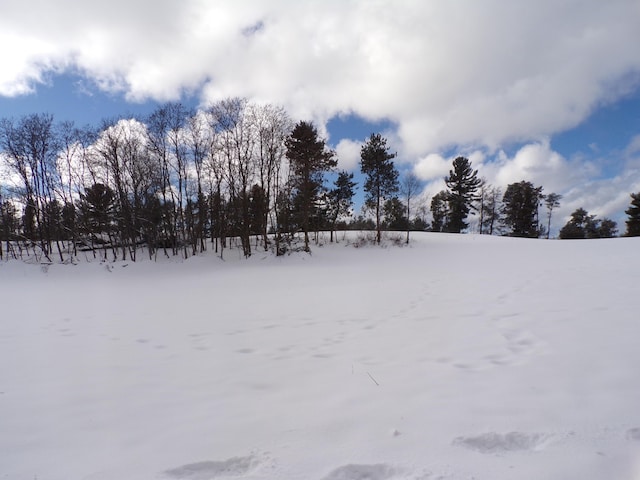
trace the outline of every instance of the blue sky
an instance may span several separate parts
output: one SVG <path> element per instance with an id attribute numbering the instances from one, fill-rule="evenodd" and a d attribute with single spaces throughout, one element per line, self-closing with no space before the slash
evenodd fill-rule
<path id="1" fill-rule="evenodd" d="M 381 0 L 273 2 L 255 0 L 208 2 L 159 0 L 151 11 L 143 0 L 114 0 L 107 5 L 95 5 L 77 0 L 58 0 L 40 6 L 41 14 L 35 19 L 29 6 L 13 1 L 0 6 L 0 43 L 13 46 L 0 51 L 0 118 L 47 111 L 59 119 L 98 126 L 102 119 L 148 113 L 164 102 L 180 100 L 192 107 L 236 96 L 283 106 L 295 120 L 311 120 L 321 127 L 338 153 L 341 168 L 356 170 L 360 143 L 374 131 L 385 135 L 402 171 L 412 171 L 424 181 L 424 202 L 444 187 L 443 180 L 455 156 L 465 155 L 491 184 L 505 188 L 507 184 L 525 179 L 564 196 L 553 227 L 556 231 L 577 207 L 624 222 L 630 192 L 640 191 L 640 28 L 640 6 L 636 0 L 570 0 L 560 3 L 552 0 L 503 2 L 498 0 L 446 2 L 403 0 L 390 4 Z"/>

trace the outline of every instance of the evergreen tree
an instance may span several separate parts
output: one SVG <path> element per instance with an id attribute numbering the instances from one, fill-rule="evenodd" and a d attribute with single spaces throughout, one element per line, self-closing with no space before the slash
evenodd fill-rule
<path id="1" fill-rule="evenodd" d="M 64 238 L 67 240 L 71 239 L 75 240 L 77 232 L 76 229 L 76 210 L 75 205 L 71 202 L 65 202 L 62 209 L 62 226 L 64 234 Z"/>
<path id="2" fill-rule="evenodd" d="M 432 198 L 430 207 L 432 215 L 432 219 L 431 232 L 442 232 L 447 224 L 449 215 L 448 200 L 449 195 L 447 191 L 442 190 L 433 197 Z"/>
<path id="3" fill-rule="evenodd" d="M 612 238 L 618 235 L 617 223 L 611 219 L 605 217 L 605 218 L 601 220 L 598 232 L 600 238 Z"/>
<path id="4" fill-rule="evenodd" d="M 560 206 L 560 200 L 562 199 L 562 195 L 555 193 L 551 193 L 545 196 L 545 205 L 547 209 L 547 229 L 546 238 L 549 239 L 550 233 L 550 228 L 552 213 L 554 209 Z"/>
<path id="5" fill-rule="evenodd" d="M 559 239 L 582 239 L 586 238 L 586 229 L 588 224 L 593 222 L 593 217 L 590 217 L 587 211 L 583 208 L 579 208 L 572 213 L 570 219 L 561 229 L 559 233 Z"/>
<path id="6" fill-rule="evenodd" d="M 114 191 L 109 187 L 101 183 L 96 183 L 86 189 L 84 194 L 80 195 L 81 199 L 79 204 L 80 216 L 85 231 L 90 234 L 98 234 L 108 232 L 111 228 L 115 220 L 115 208 L 116 196 Z"/>
<path id="7" fill-rule="evenodd" d="M 326 149 L 325 140 L 318 138 L 317 129 L 310 123 L 301 121 L 294 128 L 290 135 L 285 141 L 287 157 L 290 161 L 293 175 L 292 184 L 295 194 L 294 204 L 298 207 L 301 227 L 304 233 L 305 251 L 309 252 L 309 233 L 311 220 L 314 215 L 314 210 L 323 185 L 324 173 L 336 167 L 337 163 L 334 152 Z"/>
<path id="8" fill-rule="evenodd" d="M 333 234 L 336 228 L 337 221 L 340 216 L 346 216 L 350 215 L 350 210 L 353 204 L 354 189 L 356 184 L 353 180 L 355 174 L 344 171 L 340 171 L 335 181 L 333 189 L 328 192 L 328 204 L 330 227 L 330 241 L 333 242 Z"/>
<path id="9" fill-rule="evenodd" d="M 11 242 L 17 237 L 19 228 L 19 220 L 17 210 L 15 206 L 10 201 L 6 200 L 3 201 L 0 195 L 0 259 L 3 259 L 3 249 L 2 242 L 5 242 L 6 255 L 9 255 L 11 250 Z"/>
<path id="10" fill-rule="evenodd" d="M 473 170 L 470 162 L 467 158 L 460 156 L 453 161 L 453 170 L 450 170 L 449 176 L 445 177 L 445 182 L 449 190 L 449 220 L 446 227 L 447 231 L 454 233 L 459 233 L 463 230 L 469 226 L 465 221 L 471 210 L 472 203 L 475 199 L 475 193 L 478 189 L 482 181 L 477 176 L 477 170 Z"/>
<path id="11" fill-rule="evenodd" d="M 386 143 L 386 139 L 379 134 L 371 134 L 370 138 L 364 144 L 361 149 L 361 160 L 360 164 L 362 172 L 366 178 L 364 186 L 365 196 L 365 205 L 375 211 L 376 231 L 376 241 L 380 244 L 381 236 L 381 221 L 383 201 L 397 192 L 399 187 L 398 178 L 398 173 L 392 159 L 396 157 L 396 153 L 390 153 Z"/>
<path id="12" fill-rule="evenodd" d="M 535 187 L 532 183 L 525 181 L 508 185 L 502 200 L 503 204 L 503 218 L 502 220 L 506 227 L 510 229 L 509 236 L 537 238 L 539 235 L 538 209 L 542 196 L 542 187 Z"/>
<path id="13" fill-rule="evenodd" d="M 393 197 L 385 201 L 383 208 L 384 220 L 385 227 L 389 230 L 397 231 L 409 229 L 409 222 L 406 216 L 406 209 L 402 202 L 397 197 Z"/>
<path id="14" fill-rule="evenodd" d="M 596 215 L 590 215 L 584 208 L 579 208 L 572 213 L 570 220 L 561 228 L 559 236 L 562 239 L 581 239 L 610 238 L 617 236 L 617 226 L 616 222 L 606 217 L 601 220 L 596 218 Z"/>
<path id="15" fill-rule="evenodd" d="M 264 223 L 266 219 L 264 212 L 268 205 L 268 201 L 264 189 L 258 184 L 254 184 L 251 189 L 249 200 L 249 222 L 251 235 L 261 235 L 265 229 Z"/>
<path id="16" fill-rule="evenodd" d="M 628 220 L 625 221 L 627 227 L 626 231 L 625 236 L 640 236 L 640 193 L 631 193 L 631 203 L 629 207 L 625 212 L 628 216 Z"/>

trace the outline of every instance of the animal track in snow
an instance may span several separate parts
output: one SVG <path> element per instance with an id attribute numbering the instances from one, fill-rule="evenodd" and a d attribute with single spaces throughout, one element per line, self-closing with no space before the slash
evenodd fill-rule
<path id="1" fill-rule="evenodd" d="M 640 441 L 640 428 L 632 428 L 628 430 L 627 429 L 626 436 L 629 441 L 630 440 L 636 441 Z"/>
<path id="2" fill-rule="evenodd" d="M 182 480 L 210 480 L 219 477 L 241 476 L 246 474 L 255 469 L 258 463 L 254 457 L 249 456 L 247 457 L 236 457 L 221 461 L 206 461 L 189 464 L 178 467 L 165 471 L 164 474 L 175 479 Z"/>
<path id="3" fill-rule="evenodd" d="M 236 350 L 236 353 L 245 354 L 249 354 L 254 353 L 255 350 L 251 348 L 241 348 Z"/>
<path id="4" fill-rule="evenodd" d="M 322 479 L 325 480 L 385 480 L 393 478 L 398 473 L 396 469 L 384 464 L 364 465 L 349 464 L 337 468 Z"/>
<path id="5" fill-rule="evenodd" d="M 507 341 L 507 347 L 516 357 L 520 357 L 534 355 L 541 355 L 546 353 L 549 351 L 549 347 L 547 343 L 530 332 L 522 330 L 508 330 L 503 332 L 503 336 Z"/>
<path id="6" fill-rule="evenodd" d="M 454 440 L 454 444 L 485 454 L 497 454 L 520 451 L 536 451 L 543 447 L 549 439 L 549 435 L 534 433 L 529 434 L 520 432 L 513 432 L 502 434 L 493 432 L 489 432 L 477 436 L 465 437 L 459 437 Z"/>

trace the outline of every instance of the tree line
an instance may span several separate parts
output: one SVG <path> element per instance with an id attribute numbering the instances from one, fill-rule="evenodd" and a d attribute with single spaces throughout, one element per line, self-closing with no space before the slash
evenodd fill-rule
<path id="1" fill-rule="evenodd" d="M 464 157 L 457 157 L 453 162 L 453 168 L 444 179 L 447 188 L 433 196 L 430 206 L 432 217 L 431 231 L 439 232 L 460 233 L 469 227 L 467 220 L 470 215 L 478 215 L 478 230 L 480 234 L 499 234 L 517 237 L 539 238 L 544 237 L 549 238 L 553 211 L 559 207 L 562 195 L 555 193 L 543 194 L 543 188 L 525 180 L 507 185 L 506 190 L 488 184 L 486 180 L 478 177 L 478 171 L 473 169 L 470 160 Z M 599 219 L 581 207 L 572 213 L 570 219 L 560 230 L 559 239 L 609 238 L 619 235 L 616 222 L 608 218 Z M 640 236 L 640 193 L 631 194 L 631 206 L 624 212 L 628 215 L 626 236 Z"/>
<path id="2" fill-rule="evenodd" d="M 469 228 L 468 215 L 477 215 L 479 233 L 532 237 L 549 236 L 552 213 L 560 204 L 561 194 L 542 194 L 543 188 L 524 181 L 508 185 L 504 192 L 481 179 L 466 157 L 456 157 L 445 181 L 447 188 L 430 199 L 431 224 L 425 219 L 428 210 L 420 198 L 422 183 L 410 172 L 401 178 L 385 138 L 375 132 L 362 144 L 360 158 L 366 214 L 351 218 L 356 185 L 353 173 L 337 170 L 337 158 L 311 122 L 294 122 L 283 108 L 232 97 L 200 110 L 192 110 L 177 102 L 163 105 L 144 118 L 107 120 L 98 128 L 78 127 L 71 122 L 56 123 L 50 114 L 35 114 L 0 120 L 0 172 L 5 180 L 0 185 L 0 258 L 33 255 L 47 261 L 70 261 L 81 251 L 102 259 L 135 260 L 140 254 L 188 257 L 212 248 L 220 257 L 233 243 L 247 258 L 257 249 L 272 249 L 280 256 L 293 248 L 299 235 L 305 252 L 321 231 L 329 231 L 331 242 L 337 229 L 373 230 L 378 244 L 383 230 L 405 231 L 408 244 L 410 230 L 460 233 Z M 560 238 L 610 237 L 617 234 L 616 223 L 578 209 L 560 232 Z M 640 235 L 640 194 L 633 194 L 626 235 Z"/>
<path id="3" fill-rule="evenodd" d="M 300 234 L 306 252 L 320 230 L 330 231 L 332 242 L 336 228 L 375 228 L 378 242 L 383 228 L 410 229 L 411 200 L 417 196 L 419 184 L 413 175 L 401 183 L 385 138 L 373 133 L 361 148 L 361 169 L 365 179 L 365 201 L 374 218 L 360 216 L 349 223 L 356 186 L 353 173 L 337 170 L 337 158 L 311 122 L 294 122 L 282 107 L 254 104 L 236 97 L 218 102 L 203 110 L 192 110 L 179 103 L 167 103 L 141 119 L 116 119 L 103 122 L 100 128 L 78 127 L 70 122 L 56 123 L 49 113 L 0 120 L 0 172 L 4 172 L 4 182 L 0 184 L 0 258 L 33 255 L 45 261 L 70 261 L 83 251 L 100 259 L 135 260 L 140 254 L 188 257 L 212 248 L 221 258 L 233 242 L 247 258 L 257 249 L 273 249 L 279 256 L 293 248 L 294 239 Z M 401 202 L 396 194 L 402 189 L 407 201 Z"/>

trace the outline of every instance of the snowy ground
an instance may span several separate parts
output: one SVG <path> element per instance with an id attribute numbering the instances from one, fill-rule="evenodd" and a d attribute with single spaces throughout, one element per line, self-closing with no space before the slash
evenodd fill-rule
<path id="1" fill-rule="evenodd" d="M 464 479 L 491 480 L 521 479 L 640 479 L 640 239 L 553 241 L 494 238 L 471 235 L 422 234 L 407 248 L 352 248 L 344 245 L 315 248 L 312 256 L 298 254 L 280 259 L 258 254 L 246 262 L 203 257 L 180 262 L 55 265 L 46 268 L 14 262 L 0 264 L 0 480 L 142 480 L 303 479 L 307 480 Z"/>

